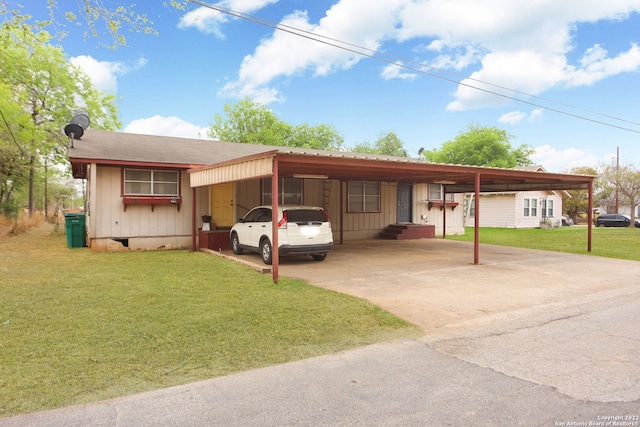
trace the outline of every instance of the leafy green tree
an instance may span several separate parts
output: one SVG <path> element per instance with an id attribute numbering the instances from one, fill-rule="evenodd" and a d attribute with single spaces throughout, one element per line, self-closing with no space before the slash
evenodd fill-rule
<path id="1" fill-rule="evenodd" d="M 62 130 L 77 110 L 85 110 L 90 114 L 92 128 L 115 129 L 120 128 L 114 96 L 102 94 L 94 88 L 88 76 L 70 63 L 62 50 L 49 44 L 51 37 L 49 33 L 27 24 L 23 18 L 18 17 L 0 24 L 0 91 L 4 91 L 7 97 L 0 105 L 0 116 L 11 115 L 11 120 L 0 120 L 0 134 L 9 137 L 4 144 L 15 145 L 28 160 L 29 170 L 29 213 L 34 211 L 34 190 L 36 169 L 40 168 L 43 156 L 61 164 L 65 159 L 68 140 Z"/>
<path id="2" fill-rule="evenodd" d="M 571 218 L 576 224 L 578 219 L 578 215 L 588 211 L 588 190 L 566 190 L 570 197 L 563 197 L 563 207 L 565 215 Z M 598 174 L 596 169 L 591 167 L 577 167 L 570 170 L 569 173 L 573 174 L 597 176 Z"/>
<path id="3" fill-rule="evenodd" d="M 636 212 L 636 208 L 640 203 L 640 171 L 632 164 L 626 164 L 621 166 L 606 166 L 600 175 L 606 186 L 610 190 L 608 194 L 613 194 L 617 188 L 622 203 L 630 206 L 630 215 L 631 219 L 630 226 L 635 225 Z"/>
<path id="4" fill-rule="evenodd" d="M 227 104 L 224 108 L 224 116 L 218 114 L 214 115 L 214 123 L 208 132 L 209 137 L 229 142 L 310 148 L 318 149 L 337 150 L 342 146 L 343 138 L 333 127 L 325 125 L 312 126 L 305 124 L 298 126 L 293 126 L 281 120 L 265 105 L 253 102 L 246 98 L 234 104 Z"/>
<path id="5" fill-rule="evenodd" d="M 303 124 L 292 128 L 292 133 L 289 141 L 287 145 L 303 148 L 307 148 L 338 151 L 341 149 L 343 142 L 343 137 L 331 126 L 322 124 L 314 126 Z"/>
<path id="6" fill-rule="evenodd" d="M 75 8 L 67 2 L 52 0 L 47 0 L 46 5 L 49 16 L 49 20 L 37 24 L 42 28 L 49 28 L 55 31 L 54 37 L 62 38 L 67 35 L 67 28 L 77 28 L 83 31 L 85 38 L 94 37 L 105 47 L 113 48 L 126 45 L 126 38 L 122 31 L 145 34 L 157 34 L 157 31 L 147 15 L 136 11 L 137 4 L 120 4 L 108 7 L 103 0 L 77 0 Z M 0 0 L 0 16 L 6 16 L 10 19 L 22 16 L 21 7 L 17 3 Z M 187 0 L 165 0 L 162 5 L 183 11 Z"/>
<path id="7" fill-rule="evenodd" d="M 514 150 L 510 142 L 514 137 L 501 129 L 494 127 L 484 127 L 477 125 L 470 125 L 468 131 L 459 134 L 454 140 L 446 142 L 438 149 L 424 151 L 424 157 L 430 162 L 508 168 L 512 168 L 531 164 L 530 156 L 534 151 L 532 147 L 523 144 Z"/>
<path id="8" fill-rule="evenodd" d="M 281 146 L 289 139 L 292 132 L 291 126 L 281 121 L 266 105 L 255 103 L 246 98 L 233 105 L 228 103 L 224 107 L 224 116 L 218 114 L 214 115 L 214 124 L 208 131 L 209 136 L 223 141 L 232 142 Z"/>
<path id="9" fill-rule="evenodd" d="M 389 132 L 385 134 L 381 134 L 377 140 L 372 144 L 366 142 L 355 145 L 351 151 L 360 153 L 388 155 L 390 156 L 407 157 L 407 151 L 404 147 L 404 145 L 400 138 L 393 132 Z"/>

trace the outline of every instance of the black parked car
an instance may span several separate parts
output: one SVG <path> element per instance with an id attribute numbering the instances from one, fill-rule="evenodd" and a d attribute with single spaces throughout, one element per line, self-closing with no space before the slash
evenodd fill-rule
<path id="1" fill-rule="evenodd" d="M 562 216 L 561 222 L 562 226 L 570 226 L 574 225 L 574 223 L 572 219 L 568 217 Z"/>
<path id="2" fill-rule="evenodd" d="M 600 214 L 597 219 L 595 223 L 596 227 L 604 226 L 607 227 L 629 227 L 631 220 L 628 215 L 620 214 Z M 636 218 L 635 223 L 635 227 L 640 228 L 640 222 Z"/>

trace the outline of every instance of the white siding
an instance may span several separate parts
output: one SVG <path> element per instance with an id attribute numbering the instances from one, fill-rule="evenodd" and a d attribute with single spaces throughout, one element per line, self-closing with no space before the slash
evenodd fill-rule
<path id="1" fill-rule="evenodd" d="M 479 203 L 480 209 L 480 227 L 486 227 L 511 228 L 518 228 L 516 222 L 516 218 L 518 210 L 516 207 L 516 194 L 480 195 Z M 523 214 L 520 212 L 520 218 Z"/>
<path id="2" fill-rule="evenodd" d="M 450 206 L 442 210 L 438 207 L 433 207 L 429 210 L 428 199 L 428 184 L 413 184 L 413 204 L 412 208 L 413 214 L 413 223 L 435 225 L 436 236 L 441 236 L 443 231 L 442 227 L 443 221 L 443 215 L 446 215 L 446 234 L 464 234 L 463 213 L 463 206 L 464 194 L 454 194 L 454 201 L 459 204 L 454 208 Z"/>
<path id="3" fill-rule="evenodd" d="M 119 248 L 126 250 L 122 244 L 114 239 L 128 239 L 128 249 L 163 249 L 190 248 L 192 243 L 192 192 L 186 172 L 180 173 L 182 202 L 179 212 L 177 205 L 157 205 L 153 206 L 144 204 L 124 206 L 121 193 L 121 168 L 111 167 L 98 167 L 96 175 L 95 191 L 91 198 L 90 214 L 92 219 L 89 236 L 92 248 L 98 250 L 115 250 Z M 201 227 L 201 218 L 208 205 L 208 193 L 206 189 L 196 189 L 198 205 L 196 209 L 197 227 Z"/>
<path id="4" fill-rule="evenodd" d="M 531 228 L 540 227 L 543 217 L 541 200 L 552 200 L 554 204 L 553 217 L 548 218 L 552 225 L 556 226 L 561 223 L 562 211 L 562 198 L 560 194 L 555 192 L 539 191 L 532 191 L 530 192 L 490 194 L 486 193 L 480 195 L 480 227 L 486 227 L 509 228 Z M 536 199 L 536 216 L 524 216 L 524 199 Z M 466 226 L 474 226 L 474 218 L 471 216 L 466 219 Z"/>

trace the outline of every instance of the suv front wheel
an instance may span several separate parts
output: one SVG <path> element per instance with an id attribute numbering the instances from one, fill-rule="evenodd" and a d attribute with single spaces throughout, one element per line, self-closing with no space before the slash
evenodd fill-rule
<path id="1" fill-rule="evenodd" d="M 272 247 L 270 242 L 268 238 L 266 238 L 262 240 L 260 247 L 261 252 L 263 261 L 265 264 L 270 265 L 272 264 Z"/>

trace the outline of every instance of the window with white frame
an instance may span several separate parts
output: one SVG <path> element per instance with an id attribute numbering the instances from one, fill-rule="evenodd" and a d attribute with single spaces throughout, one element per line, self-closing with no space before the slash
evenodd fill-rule
<path id="1" fill-rule="evenodd" d="M 475 197 L 465 197 L 464 202 L 464 208 L 465 212 L 468 212 L 468 216 L 471 217 L 475 217 Z"/>
<path id="2" fill-rule="evenodd" d="M 554 215 L 554 200 L 550 199 L 542 199 L 541 202 L 541 213 L 543 218 L 552 218 Z"/>
<path id="3" fill-rule="evenodd" d="M 179 171 L 136 169 L 124 169 L 124 195 L 143 196 L 179 196 Z"/>
<path id="4" fill-rule="evenodd" d="M 348 181 L 348 212 L 380 212 L 380 183 L 375 181 Z"/>
<path id="5" fill-rule="evenodd" d="M 554 200 L 549 199 L 548 201 L 547 199 L 547 217 L 554 217 Z"/>
<path id="6" fill-rule="evenodd" d="M 301 206 L 303 203 L 303 180 L 298 178 L 281 178 L 279 182 L 279 190 L 278 204 Z M 263 186 L 262 194 L 263 205 L 272 205 L 272 178 L 266 178 L 261 181 Z"/>
<path id="7" fill-rule="evenodd" d="M 429 184 L 428 191 L 428 201 L 442 201 L 444 189 L 442 184 L 437 184 L 431 183 L 433 184 Z M 453 201 L 453 193 L 446 193 L 446 201 Z"/>
<path id="8" fill-rule="evenodd" d="M 537 217 L 537 207 L 538 199 L 536 198 L 525 198 L 523 201 L 523 216 L 526 217 Z"/>

